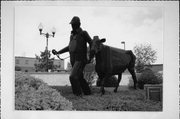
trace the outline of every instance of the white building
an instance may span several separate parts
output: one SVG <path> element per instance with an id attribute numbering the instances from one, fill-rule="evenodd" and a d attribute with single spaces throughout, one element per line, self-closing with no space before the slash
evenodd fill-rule
<path id="1" fill-rule="evenodd" d="M 35 65 L 36 63 L 37 65 L 38 61 L 36 58 L 26 57 L 15 57 L 15 66 L 16 70 L 18 70 L 26 72 L 36 72 Z M 54 61 L 54 65 L 60 66 L 58 68 L 59 71 L 64 71 L 65 70 L 64 67 L 64 60 L 55 59 Z"/>

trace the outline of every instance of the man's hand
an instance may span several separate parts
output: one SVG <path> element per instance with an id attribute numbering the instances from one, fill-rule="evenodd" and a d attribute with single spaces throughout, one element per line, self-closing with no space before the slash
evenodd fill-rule
<path id="1" fill-rule="evenodd" d="M 59 53 L 54 49 L 53 48 L 52 52 L 55 56 L 56 55 Z"/>

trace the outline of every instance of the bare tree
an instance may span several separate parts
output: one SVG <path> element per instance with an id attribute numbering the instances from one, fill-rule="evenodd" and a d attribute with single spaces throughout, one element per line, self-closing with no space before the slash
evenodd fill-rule
<path id="1" fill-rule="evenodd" d="M 156 57 L 157 52 L 154 50 L 152 48 L 151 44 L 139 44 L 141 45 L 136 45 L 134 48 L 134 52 L 136 56 L 137 60 L 136 58 L 136 68 L 137 72 L 141 72 L 144 68 L 145 65 L 150 65 L 156 61 L 157 59 L 157 55 Z"/>

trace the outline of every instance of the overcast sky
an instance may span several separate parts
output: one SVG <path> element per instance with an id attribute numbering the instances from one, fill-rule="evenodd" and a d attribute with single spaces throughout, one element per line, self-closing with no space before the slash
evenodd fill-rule
<path id="1" fill-rule="evenodd" d="M 101 38 L 106 38 L 106 44 L 111 46 L 123 49 L 123 44 L 121 44 L 122 40 L 126 42 L 126 50 L 133 50 L 134 45 L 151 43 L 153 49 L 157 51 L 157 59 L 156 64 L 163 63 L 163 10 L 159 7 L 118 7 L 88 6 L 40 6 L 20 6 L 15 8 L 15 56 L 20 56 L 35 57 L 35 54 L 40 54 L 40 51 L 44 51 L 46 44 L 46 39 L 44 36 L 40 36 L 38 28 L 38 24 L 42 23 L 44 27 L 43 32 L 47 32 L 51 33 L 51 30 L 54 26 L 56 29 L 56 33 L 54 38 L 49 38 L 49 50 L 55 49 L 58 50 L 68 45 L 71 28 L 69 23 L 73 16 L 79 16 L 81 20 L 81 25 L 82 29 L 86 30 L 92 38 L 97 35 Z M 68 52 L 61 57 L 65 57 L 69 55 Z"/>

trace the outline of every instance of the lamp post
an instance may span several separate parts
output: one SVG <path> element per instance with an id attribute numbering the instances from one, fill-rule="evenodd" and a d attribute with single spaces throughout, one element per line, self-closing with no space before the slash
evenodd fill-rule
<path id="1" fill-rule="evenodd" d="M 124 44 L 124 51 L 125 49 L 125 41 L 122 41 L 121 44 Z"/>
<path id="2" fill-rule="evenodd" d="M 46 38 L 46 56 L 47 54 L 46 58 L 47 56 L 46 69 L 47 73 L 48 71 L 49 58 L 48 53 L 48 38 L 56 36 L 55 35 L 56 30 L 53 26 L 52 30 L 52 34 L 47 33 L 49 32 L 45 33 L 41 32 L 43 31 L 43 25 L 40 23 L 38 27 L 40 34 L 41 35 L 45 36 Z"/>

